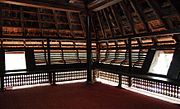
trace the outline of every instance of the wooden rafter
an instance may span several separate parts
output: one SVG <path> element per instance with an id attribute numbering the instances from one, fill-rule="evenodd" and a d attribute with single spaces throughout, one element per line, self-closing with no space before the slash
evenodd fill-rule
<path id="1" fill-rule="evenodd" d="M 19 0 L 0 0 L 0 3 L 5 3 L 17 5 L 30 7 L 41 8 L 49 9 L 58 10 L 64 11 L 77 12 L 83 11 L 85 10 L 78 7 L 74 6 L 70 4 L 66 5 L 68 4 L 54 5 L 56 4 L 50 4 L 39 2 L 34 1 L 30 0 L 23 0 L 25 1 Z"/>
<path id="2" fill-rule="evenodd" d="M 101 30 L 105 39 L 106 36 L 105 35 L 104 29 L 102 25 L 102 23 L 99 16 L 98 12 L 96 12 L 97 18 L 99 22 Z"/>
<path id="3" fill-rule="evenodd" d="M 131 29 L 134 35 L 135 33 L 136 35 L 135 27 L 134 29 L 134 24 L 132 18 L 132 17 L 128 10 L 124 4 L 123 2 L 119 3 L 120 6 L 120 8 L 121 6 L 126 16 L 126 18 L 127 18 L 129 23 L 131 27 Z"/>
<path id="4" fill-rule="evenodd" d="M 141 9 L 140 10 L 139 5 L 136 4 L 138 3 L 134 0 L 130 0 L 135 9 L 136 13 L 138 14 L 142 21 L 145 26 L 145 27 L 148 32 L 152 32 L 151 31 L 145 18 L 145 16 Z"/>
<path id="5" fill-rule="evenodd" d="M 118 20 L 117 15 L 115 13 L 113 8 L 112 7 L 111 5 L 110 8 L 115 19 L 116 23 L 118 27 L 121 32 L 122 36 L 124 35 L 123 32 L 123 30 L 121 20 Z"/>
<path id="6" fill-rule="evenodd" d="M 102 12 L 104 16 L 109 30 L 111 35 L 111 37 L 113 37 L 113 33 L 112 28 L 110 25 L 109 21 L 110 21 L 107 16 L 105 10 L 103 8 Z"/>

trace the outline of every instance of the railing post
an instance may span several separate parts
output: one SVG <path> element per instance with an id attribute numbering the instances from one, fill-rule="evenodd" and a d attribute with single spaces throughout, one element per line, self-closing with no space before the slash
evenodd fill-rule
<path id="1" fill-rule="evenodd" d="M 48 58 L 47 65 L 48 71 L 50 68 L 51 63 L 50 54 L 50 40 L 51 39 L 47 38 L 47 52 Z M 52 84 L 52 72 L 50 72 L 48 73 L 49 77 L 49 83 Z"/>
<path id="2" fill-rule="evenodd" d="M 122 76 L 123 75 L 119 74 L 119 82 L 118 87 L 121 88 L 122 86 Z"/>
<path id="3" fill-rule="evenodd" d="M 4 76 L 1 75 L 0 78 L 0 86 L 1 84 L 0 90 L 3 91 L 4 89 Z"/>
<path id="4" fill-rule="evenodd" d="M 54 71 L 52 74 L 52 79 L 53 81 L 52 80 L 52 85 L 56 85 L 56 73 Z"/>

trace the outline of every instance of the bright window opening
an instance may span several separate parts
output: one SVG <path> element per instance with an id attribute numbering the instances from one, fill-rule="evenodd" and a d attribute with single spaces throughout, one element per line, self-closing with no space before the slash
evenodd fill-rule
<path id="1" fill-rule="evenodd" d="M 162 75 L 167 75 L 170 65 L 172 60 L 173 54 L 174 51 L 170 50 L 166 50 L 162 51 L 162 50 L 160 51 L 156 51 L 156 52 L 150 67 L 149 72 L 150 73 Z"/>
<path id="2" fill-rule="evenodd" d="M 16 52 L 6 52 L 5 55 L 5 67 L 6 71 L 15 70 L 21 70 L 26 69 L 26 65 L 25 52 L 22 51 L 18 52 L 20 51 Z"/>

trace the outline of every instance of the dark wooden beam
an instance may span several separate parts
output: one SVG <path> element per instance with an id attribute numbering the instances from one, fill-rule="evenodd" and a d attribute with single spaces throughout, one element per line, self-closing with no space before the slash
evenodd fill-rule
<path id="1" fill-rule="evenodd" d="M 2 48 L 0 51 L 0 90 L 3 91 L 4 89 L 4 76 L 3 76 L 5 73 L 5 52 Z"/>
<path id="2" fill-rule="evenodd" d="M 79 20 L 80 18 L 81 26 L 85 37 L 86 30 L 85 25 L 85 20 L 84 22 L 83 17 L 84 17 L 86 16 L 82 16 L 80 13 L 79 16 Z"/>
<path id="3" fill-rule="evenodd" d="M 91 51 L 92 46 L 92 42 L 91 38 L 92 40 L 91 31 L 91 25 L 92 27 L 91 22 L 91 16 L 88 12 L 87 14 L 86 19 L 86 29 L 87 27 L 86 32 L 86 36 L 87 40 L 86 44 L 87 50 L 87 83 L 92 83 L 93 82 L 92 73 L 92 63 L 93 65 L 92 60 L 92 49 Z"/>
<path id="4" fill-rule="evenodd" d="M 121 18 L 118 18 L 118 17 L 114 10 L 112 6 L 110 6 L 110 8 L 115 19 L 117 25 L 121 32 L 122 37 L 124 34 L 123 33 L 123 29 L 122 24 L 120 19 L 119 21 L 117 20 Z"/>
<path id="5" fill-rule="evenodd" d="M 46 59 L 47 60 L 47 65 L 49 67 L 51 65 L 51 56 L 50 56 L 50 49 L 52 48 L 50 47 L 50 39 L 49 38 L 47 38 L 47 51 L 46 51 L 46 49 L 44 49 L 45 50 L 45 53 L 47 52 L 47 54 L 45 54 L 45 58 L 47 57 L 48 59 Z M 50 84 L 54 84 L 55 82 L 52 81 L 52 74 L 53 72 L 48 73 L 48 76 L 49 76 L 49 82 Z M 47 56 L 46 56 L 47 55 Z"/>
<path id="6" fill-rule="evenodd" d="M 113 33 L 111 26 L 109 22 L 110 21 L 107 16 L 105 10 L 103 8 L 102 12 L 104 16 L 109 30 L 112 38 L 114 34 Z"/>
<path id="7" fill-rule="evenodd" d="M 140 37 L 138 38 L 142 37 L 155 36 L 169 35 L 175 35 L 180 34 L 180 30 L 178 29 L 174 29 L 170 30 L 166 30 L 158 32 L 150 32 L 144 33 L 133 35 L 128 35 L 114 38 L 110 38 L 99 40 L 101 41 L 112 40 L 117 39 L 130 38 L 136 38 Z"/>
<path id="8" fill-rule="evenodd" d="M 100 59 L 100 45 L 99 41 L 96 41 L 96 63 L 99 63 Z"/>
<path id="9" fill-rule="evenodd" d="M 101 30 L 103 34 L 104 38 L 106 38 L 105 32 L 103 26 L 102 25 L 102 21 L 101 23 L 100 17 L 98 13 L 99 12 L 96 12 L 97 18 L 99 22 Z"/>
<path id="10" fill-rule="evenodd" d="M 176 79 L 180 80 L 180 71 L 179 73 L 180 69 L 180 66 L 179 68 L 180 62 L 180 44 L 178 43 L 175 50 L 172 61 L 169 68 L 168 73 L 169 74 L 167 74 L 169 78 L 174 79 L 175 79 L 178 80 Z"/>
<path id="11" fill-rule="evenodd" d="M 94 2 L 93 4 L 93 2 L 88 5 L 88 8 L 92 10 L 93 11 L 98 11 L 113 5 L 122 1 L 123 0 L 110 0 L 112 1 L 108 0 L 100 0 L 102 1 L 99 0 L 98 2 Z"/>
<path id="12" fill-rule="evenodd" d="M 1 0 L 0 3 L 5 3 L 17 5 L 31 7 L 39 8 L 43 8 L 57 10 L 66 11 L 75 12 L 79 12 L 84 11 L 84 9 L 73 5 L 71 4 L 63 3 L 56 5 L 58 4 L 51 4 L 39 2 L 30 0 Z"/>
<path id="13" fill-rule="evenodd" d="M 98 30 L 95 30 L 96 38 L 96 63 L 99 63 L 100 59 L 100 45 L 99 41 Z M 94 27 L 93 21 L 92 24 Z"/>
<path id="14" fill-rule="evenodd" d="M 129 58 L 128 56 L 129 63 L 128 72 L 130 75 L 132 72 L 132 39 L 130 38 L 128 38 L 128 54 Z M 132 80 L 131 76 L 129 76 L 128 81 L 129 84 L 128 85 L 130 88 L 132 84 L 131 82 L 131 78 Z"/>
<path id="15" fill-rule="evenodd" d="M 27 70 L 30 71 L 34 70 L 35 66 L 35 62 L 34 49 L 25 49 L 25 53 L 26 61 Z"/>
<path id="16" fill-rule="evenodd" d="M 133 20 L 131 14 L 128 10 L 128 9 L 124 3 L 122 2 L 118 4 L 120 5 L 120 6 L 123 10 L 128 21 L 131 27 L 131 29 L 134 35 L 136 34 L 136 33 Z"/>
<path id="17" fill-rule="evenodd" d="M 44 37 L 38 36 L 32 36 L 28 37 L 22 36 L 11 36 L 5 35 L 7 36 L 1 36 L 1 39 L 15 39 L 13 38 L 20 39 L 26 39 L 39 40 L 45 40 L 50 37 L 46 36 L 42 36 Z M 53 37 L 49 39 L 54 40 L 68 41 L 77 41 L 84 42 L 85 40 L 85 38 L 74 38 L 76 39 L 68 38 L 61 38 L 57 37 Z M 96 39 L 92 40 L 94 42 L 97 40 L 94 40 Z"/>
<path id="18" fill-rule="evenodd" d="M 71 13 L 70 12 L 66 12 L 68 21 L 68 23 L 69 27 L 73 40 L 75 36 L 74 34 L 73 27 L 72 29 L 71 17 L 70 18 L 71 14 L 70 16 Z"/>

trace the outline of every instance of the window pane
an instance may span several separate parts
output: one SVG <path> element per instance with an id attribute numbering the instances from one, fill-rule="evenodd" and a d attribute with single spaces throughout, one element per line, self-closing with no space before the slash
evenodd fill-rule
<path id="1" fill-rule="evenodd" d="M 163 75 L 167 75 L 169 67 L 170 67 L 170 63 L 171 63 L 173 55 L 173 52 L 168 52 L 170 51 L 166 52 L 168 51 L 156 51 L 155 55 L 151 64 L 149 71 L 151 73 Z"/>
<path id="2" fill-rule="evenodd" d="M 5 55 L 5 69 L 8 70 L 19 70 L 26 69 L 26 65 L 25 52 L 6 52 Z"/>

